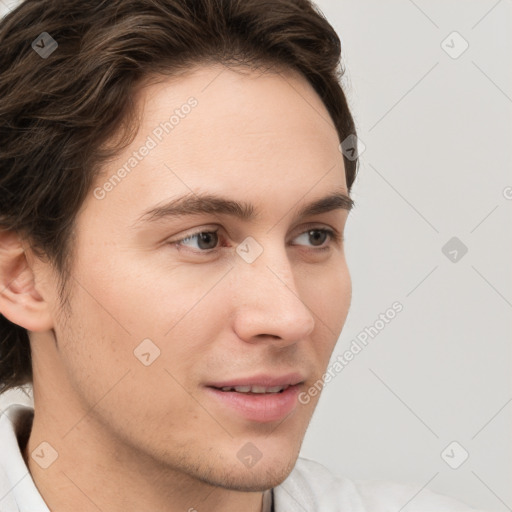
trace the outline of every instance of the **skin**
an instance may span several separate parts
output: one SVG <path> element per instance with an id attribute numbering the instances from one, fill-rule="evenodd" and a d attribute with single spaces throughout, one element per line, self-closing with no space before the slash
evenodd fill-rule
<path id="1" fill-rule="evenodd" d="M 199 105 L 101 201 L 90 192 L 76 220 L 77 241 L 68 317 L 59 310 L 57 283 L 51 265 L 35 257 L 27 245 L 3 233 L 1 312 L 29 331 L 33 357 L 35 417 L 24 456 L 36 484 L 52 512 L 75 510 L 140 511 L 260 511 L 263 491 L 279 485 L 292 471 L 319 395 L 297 408 L 283 421 L 264 424 L 249 421 L 208 398 L 203 386 L 206 382 L 261 373 L 282 374 L 297 370 L 307 377 L 304 391 L 323 375 L 347 316 L 351 298 L 351 283 L 342 243 L 323 238 L 316 244 L 331 247 L 319 252 L 307 229 L 330 228 L 342 235 L 349 211 L 340 209 L 297 220 L 298 208 L 333 191 L 348 191 L 336 130 L 323 103 L 305 79 L 292 71 L 278 72 L 235 71 L 220 65 L 204 65 L 177 79 L 166 79 L 141 91 L 144 114 L 138 135 L 117 160 L 109 163 L 96 185 L 100 186 L 141 146 L 155 127 L 192 95 Z M 227 216 L 207 214 L 163 220 L 134 228 L 137 217 L 149 207 L 191 192 L 209 191 L 252 203 L 263 215 L 251 222 Z M 220 228 L 216 253 L 204 256 L 197 237 L 179 250 L 170 243 L 199 230 L 207 231 Z M 249 265 L 234 250 L 249 235 L 263 247 L 263 253 Z M 135 348 L 147 337 L 160 349 L 160 356 L 146 367 L 134 355 Z M 45 441 L 57 451 L 59 457 L 45 470 L 30 455 Z M 243 466 L 236 454 L 248 441 L 254 444 L 263 456 L 251 469 Z"/>

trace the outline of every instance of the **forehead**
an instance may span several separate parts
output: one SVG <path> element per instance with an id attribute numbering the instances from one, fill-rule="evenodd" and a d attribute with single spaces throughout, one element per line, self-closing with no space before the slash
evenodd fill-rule
<path id="1" fill-rule="evenodd" d="M 254 157 L 260 161 L 274 156 L 286 158 L 314 153 L 316 158 L 327 149 L 337 151 L 338 137 L 331 118 L 320 98 L 306 79 L 298 73 L 291 70 L 267 71 L 230 68 L 220 64 L 193 68 L 189 73 L 151 85 L 141 91 L 142 102 L 144 107 L 138 143 L 160 126 L 171 120 L 172 128 L 164 133 L 162 141 L 156 141 L 164 148 L 173 148 L 174 155 L 192 157 L 196 160 L 203 156 L 208 159 L 210 152 L 247 158 Z M 192 108 L 186 107 L 191 100 L 197 104 Z M 262 153 L 263 148 L 269 152 Z"/>
<path id="2" fill-rule="evenodd" d="M 314 187 L 317 196 L 333 189 L 346 189 L 343 160 L 336 131 L 324 104 L 306 79 L 296 72 L 282 70 L 269 72 L 231 69 L 219 64 L 198 67 L 179 77 L 163 78 L 139 90 L 137 97 L 141 108 L 140 126 L 134 141 L 106 168 L 97 184 L 101 187 L 112 177 L 114 184 L 108 192 L 108 199 L 140 204 L 140 210 L 167 199 L 200 190 L 250 199 L 251 191 L 260 197 L 263 193 L 277 201 L 284 190 L 298 199 Z M 112 175 L 124 168 L 121 179 Z"/>

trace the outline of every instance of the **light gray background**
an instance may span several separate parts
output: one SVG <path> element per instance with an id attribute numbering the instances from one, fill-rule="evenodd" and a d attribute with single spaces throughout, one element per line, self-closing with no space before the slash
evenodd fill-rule
<path id="1" fill-rule="evenodd" d="M 371 324 L 397 299 L 405 307 L 325 389 L 302 448 L 302 455 L 317 459 L 336 472 L 360 479 L 389 479 L 408 482 L 456 497 L 471 505 L 498 511 L 512 510 L 512 428 L 511 343 L 512 284 L 511 275 L 512 236 L 511 221 L 512 201 L 505 198 L 502 191 L 512 184 L 512 66 L 512 3 L 508 0 L 423 1 L 389 0 L 319 0 L 317 4 L 342 38 L 347 90 L 365 150 L 361 155 L 360 174 L 352 191 L 356 206 L 347 225 L 346 251 L 353 282 L 353 303 L 333 358 L 345 351 L 358 333 Z M 455 439 L 470 453 L 467 461 L 454 471 L 439 455 Z M 470 44 L 466 52 L 453 60 L 440 45 L 455 30 Z M 468 252 L 454 264 L 440 250 L 455 235 L 468 247 Z"/>
<path id="2" fill-rule="evenodd" d="M 356 204 L 346 228 L 346 253 L 353 281 L 353 300 L 349 315 L 332 359 L 343 354 L 357 335 L 372 325 L 397 300 L 404 308 L 325 388 L 302 447 L 301 455 L 321 462 L 334 472 L 355 479 L 380 479 L 414 483 L 419 493 L 423 487 L 458 498 L 473 506 L 501 512 L 512 510 L 511 461 L 512 393 L 511 378 L 512 288 L 511 271 L 512 235 L 511 224 L 512 188 L 512 70 L 511 63 L 512 0 L 317 0 L 317 4 L 342 38 L 345 72 L 344 82 L 363 145 L 360 173 L 352 192 Z M 469 458 L 457 469 L 450 468 L 440 454 L 454 440 L 469 453 Z M 469 249 L 457 262 L 450 261 L 441 248 L 455 236 Z M 31 402 L 22 393 L 10 393 L 0 399 L 0 409 L 10 401 Z M 455 31 L 470 45 L 457 59 L 449 56 L 444 49 L 456 54 L 464 44 Z M 452 461 L 459 457 L 461 448 L 454 449 Z"/>

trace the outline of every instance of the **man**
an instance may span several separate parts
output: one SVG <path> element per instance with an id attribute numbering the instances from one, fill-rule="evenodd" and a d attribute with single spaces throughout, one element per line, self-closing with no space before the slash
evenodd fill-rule
<path id="1" fill-rule="evenodd" d="M 379 487 L 336 477 L 316 462 L 298 458 L 301 444 L 319 397 L 300 403 L 297 397 L 321 379 L 348 313 L 352 287 L 344 254 L 343 233 L 352 201 L 349 197 L 357 166 L 353 153 L 341 152 L 342 142 L 355 137 L 354 124 L 338 81 L 339 40 L 332 28 L 307 0 L 139 0 L 77 1 L 44 0 L 23 3 L 0 23 L 1 172 L 0 239 L 0 353 L 2 390 L 32 383 L 35 408 L 11 405 L 1 419 L 0 511 L 239 511 L 257 512 L 399 510 L 412 497 L 406 486 Z M 470 510 L 455 501 L 424 492 L 408 510 Z"/>

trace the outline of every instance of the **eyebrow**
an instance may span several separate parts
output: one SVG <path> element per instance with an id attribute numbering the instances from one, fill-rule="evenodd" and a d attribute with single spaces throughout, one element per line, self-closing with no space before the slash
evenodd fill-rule
<path id="1" fill-rule="evenodd" d="M 222 214 L 238 218 L 245 221 L 252 221 L 258 219 L 261 213 L 252 204 L 238 201 L 210 193 L 193 193 L 172 200 L 144 211 L 136 220 L 133 227 L 141 223 L 146 224 L 165 218 L 171 218 L 189 215 L 212 214 Z M 334 192 L 328 195 L 303 206 L 297 213 L 297 217 L 301 218 L 320 214 L 340 209 L 350 211 L 354 205 L 354 201 L 349 196 L 342 192 Z"/>

